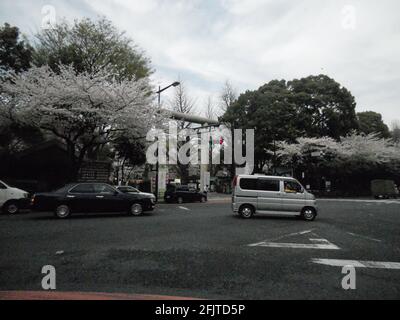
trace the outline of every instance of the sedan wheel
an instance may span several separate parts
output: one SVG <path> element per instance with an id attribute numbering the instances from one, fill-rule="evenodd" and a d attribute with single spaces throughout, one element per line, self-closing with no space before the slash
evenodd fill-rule
<path id="1" fill-rule="evenodd" d="M 63 219 L 64 219 L 70 216 L 70 208 L 66 205 L 60 205 L 55 209 L 55 213 L 58 218 Z"/>
<path id="2" fill-rule="evenodd" d="M 201 202 L 204 203 L 207 201 L 206 197 L 202 196 L 204 197 L 201 197 Z"/>
<path id="3" fill-rule="evenodd" d="M 130 209 L 130 214 L 134 216 L 138 216 L 142 214 L 143 213 L 143 209 L 141 204 L 136 203 L 132 205 Z"/>
<path id="4" fill-rule="evenodd" d="M 177 200 L 178 203 L 181 204 L 183 203 L 183 198 L 182 197 L 178 197 Z"/>

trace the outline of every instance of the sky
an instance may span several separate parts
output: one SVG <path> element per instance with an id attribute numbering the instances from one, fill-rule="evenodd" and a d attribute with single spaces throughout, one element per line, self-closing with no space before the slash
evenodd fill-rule
<path id="1" fill-rule="evenodd" d="M 310 75 L 325 74 L 331 77 L 351 91 L 357 101 L 357 112 L 371 110 L 382 114 L 385 122 L 390 126 L 393 121 L 400 120 L 400 0 L 361 0 L 357 1 L 327 0 L 129 0 L 48 0 L 44 1 L 0 0 L 0 23 L 6 22 L 18 26 L 25 35 L 32 37 L 41 29 L 43 22 L 52 19 L 59 21 L 64 18 L 69 21 L 86 17 L 95 19 L 104 15 L 109 19 L 141 48 L 151 60 L 155 72 L 152 76 L 153 85 L 165 86 L 179 79 L 184 83 L 186 91 L 196 102 L 198 113 L 204 115 L 207 100 L 210 96 L 214 104 L 218 104 L 220 93 L 225 82 L 229 81 L 239 94 L 248 90 L 254 90 L 274 79 L 290 80 Z M 173 88 L 162 93 L 162 100 L 165 104 L 172 97 Z"/>

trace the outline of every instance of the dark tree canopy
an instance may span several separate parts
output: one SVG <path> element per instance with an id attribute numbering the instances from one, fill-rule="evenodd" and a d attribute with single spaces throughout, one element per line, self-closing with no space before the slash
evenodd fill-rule
<path id="1" fill-rule="evenodd" d="M 324 75 L 318 75 L 287 82 L 283 80 L 273 80 L 254 91 L 246 91 L 228 108 L 221 120 L 227 122 L 235 128 L 255 128 L 255 162 L 256 170 L 260 171 L 266 162 L 274 159 L 273 153 L 276 149 L 274 142 L 278 140 L 293 141 L 300 136 L 317 137 L 328 136 L 337 139 L 341 136 L 345 136 L 358 127 L 355 109 L 356 103 L 350 92 L 332 79 Z"/>
<path id="2" fill-rule="evenodd" d="M 128 138 L 124 136 L 119 136 L 114 142 L 114 149 L 118 154 L 119 157 L 124 159 L 126 163 L 132 166 L 145 164 L 146 160 L 146 156 L 145 151 L 146 151 L 146 147 L 144 142 L 138 139 L 136 140 Z"/>
<path id="3" fill-rule="evenodd" d="M 269 151 L 274 151 L 274 141 L 279 140 L 287 140 L 291 141 L 295 139 L 298 133 L 296 126 L 296 107 L 290 100 L 290 93 L 287 88 L 287 83 L 283 80 L 274 80 L 254 91 L 247 91 L 239 96 L 237 100 L 228 107 L 226 112 L 222 118 L 222 121 L 228 122 L 235 128 L 250 129 L 255 128 L 255 162 L 256 170 L 260 171 L 268 160 L 272 160 L 272 155 Z"/>
<path id="4" fill-rule="evenodd" d="M 143 78 L 150 75 L 152 72 L 150 61 L 138 47 L 108 20 L 104 18 L 97 21 L 93 21 L 89 19 L 76 20 L 72 26 L 66 22 L 59 23 L 54 29 L 44 30 L 37 35 L 36 51 L 34 57 L 35 64 L 39 66 L 48 65 L 54 70 L 58 71 L 57 64 L 72 64 L 77 72 L 81 72 L 86 71 L 90 73 L 95 72 L 104 67 L 108 68 L 113 72 L 121 79 Z"/>
<path id="5" fill-rule="evenodd" d="M 19 29 L 11 26 L 6 22 L 3 27 L 0 27 L 0 66 L 3 68 L 17 72 L 17 73 L 28 69 L 31 65 L 33 48 L 24 40 L 21 40 L 21 35 Z"/>
<path id="6" fill-rule="evenodd" d="M 303 133 L 304 136 L 315 137 L 319 137 L 328 136 L 337 139 L 341 136 L 345 136 L 358 127 L 357 119 L 355 110 L 356 104 L 355 99 L 349 91 L 334 80 L 325 75 L 320 75 L 316 76 L 311 76 L 298 80 L 296 79 L 288 82 L 288 89 L 291 93 L 292 101 L 297 107 L 298 127 Z"/>
<path id="7" fill-rule="evenodd" d="M 361 112 L 357 113 L 359 127 L 359 131 L 362 133 L 369 134 L 374 133 L 378 134 L 381 138 L 390 138 L 390 132 L 388 126 L 383 122 L 381 114 L 376 112 L 370 111 Z"/>

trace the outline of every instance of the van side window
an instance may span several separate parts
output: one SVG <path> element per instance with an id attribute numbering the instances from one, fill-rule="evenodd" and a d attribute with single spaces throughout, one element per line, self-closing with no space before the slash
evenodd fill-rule
<path id="1" fill-rule="evenodd" d="M 280 190 L 280 181 L 278 180 L 263 179 L 259 179 L 258 184 L 258 190 L 263 191 L 270 191 L 279 192 Z"/>
<path id="2" fill-rule="evenodd" d="M 301 185 L 294 181 L 284 181 L 284 191 L 287 193 L 303 193 Z"/>
<path id="3" fill-rule="evenodd" d="M 257 190 L 257 181 L 258 179 L 245 178 L 241 178 L 240 181 L 240 188 L 244 190 Z"/>

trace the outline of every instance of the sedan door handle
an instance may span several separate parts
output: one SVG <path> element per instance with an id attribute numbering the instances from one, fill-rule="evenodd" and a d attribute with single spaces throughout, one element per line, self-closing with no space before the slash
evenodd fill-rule
<path id="1" fill-rule="evenodd" d="M 96 196 L 96 198 L 104 198 L 104 196 Z"/>
<path id="2" fill-rule="evenodd" d="M 71 195 L 67 195 L 67 198 L 75 198 L 75 196 Z"/>

